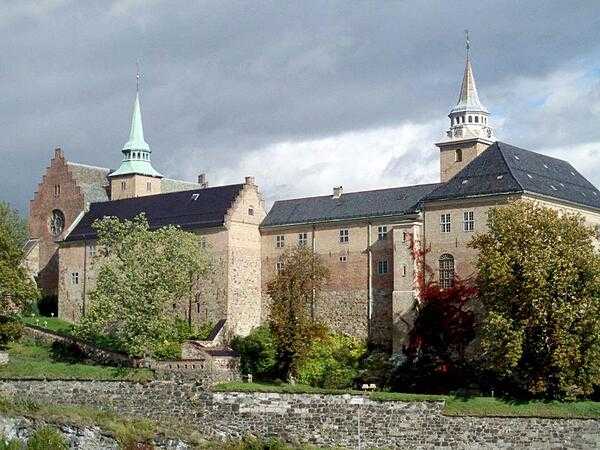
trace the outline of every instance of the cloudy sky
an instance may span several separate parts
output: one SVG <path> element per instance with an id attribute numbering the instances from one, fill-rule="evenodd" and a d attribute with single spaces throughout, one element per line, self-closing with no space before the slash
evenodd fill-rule
<path id="1" fill-rule="evenodd" d="M 175 1 L 125 0 L 100 2 L 77 0 L 1 1 L 0 25 L 0 200 L 9 201 L 24 213 L 56 145 L 62 147 L 69 160 L 116 169 L 127 137 L 135 86 L 135 61 L 140 58 L 143 75 L 141 100 L 146 138 L 153 151 L 154 166 L 168 177 L 192 180 L 205 171 L 212 185 L 237 182 L 253 174 L 269 202 L 279 198 L 329 193 L 333 185 L 343 185 L 346 191 L 438 181 L 437 143 L 448 124 L 446 114 L 456 101 L 464 64 L 464 28 L 470 29 L 474 68 L 481 100 L 490 109 L 499 140 L 569 160 L 596 185 L 600 187 L 600 4 L 596 1 L 426 1 L 358 0 L 338 1 Z"/>

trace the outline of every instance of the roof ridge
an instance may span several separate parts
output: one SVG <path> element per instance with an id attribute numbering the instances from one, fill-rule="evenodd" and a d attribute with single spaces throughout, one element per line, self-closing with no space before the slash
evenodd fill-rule
<path id="1" fill-rule="evenodd" d="M 375 192 L 385 191 L 389 190 L 410 188 L 423 187 L 437 185 L 441 185 L 444 183 L 438 183 L 435 182 L 431 183 L 426 183 L 413 185 L 392 187 L 386 188 L 371 189 L 359 191 L 343 192 L 342 197 L 353 194 L 357 194 Z M 325 194 L 323 195 L 312 196 L 304 197 L 298 197 L 280 200 L 276 200 L 274 203 L 291 201 L 300 200 L 315 199 L 324 198 L 331 198 L 333 194 Z"/>
<path id="2" fill-rule="evenodd" d="M 505 156 L 501 146 L 505 145 L 509 145 L 511 144 L 506 144 L 500 141 L 496 141 L 497 147 L 502 159 L 504 163 L 507 168 L 508 172 L 513 179 L 520 188 L 520 189 L 524 191 L 525 190 L 524 186 L 520 183 L 513 173 L 512 169 Z M 487 150 L 485 151 L 489 150 L 489 146 Z"/>
<path id="3" fill-rule="evenodd" d="M 99 166 L 92 165 L 81 163 L 69 161 L 67 161 L 66 164 L 69 165 L 82 167 L 95 169 L 99 169 L 101 170 L 110 172 L 112 169 L 107 168 Z"/>

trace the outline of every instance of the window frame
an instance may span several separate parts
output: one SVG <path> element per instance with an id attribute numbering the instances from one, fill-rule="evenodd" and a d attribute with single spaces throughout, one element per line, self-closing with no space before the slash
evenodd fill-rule
<path id="1" fill-rule="evenodd" d="M 298 246 L 302 247 L 306 247 L 308 244 L 308 233 L 306 232 L 302 232 L 298 233 Z"/>
<path id="2" fill-rule="evenodd" d="M 463 211 L 463 232 L 473 232 L 475 227 L 474 210 L 469 210 L 471 211 Z"/>
<path id="3" fill-rule="evenodd" d="M 340 228 L 339 231 L 339 242 L 343 244 L 348 244 L 349 242 L 349 228 Z"/>
<path id="4" fill-rule="evenodd" d="M 276 248 L 284 248 L 285 246 L 285 235 L 276 235 Z"/>
<path id="5" fill-rule="evenodd" d="M 448 253 L 444 253 L 446 254 L 442 254 L 438 260 L 438 280 L 440 288 L 445 289 L 450 288 L 454 286 L 455 276 L 455 261 L 454 256 Z"/>
<path id="6" fill-rule="evenodd" d="M 386 240 L 387 238 L 388 233 L 388 229 L 387 225 L 379 225 L 378 228 L 377 233 L 378 231 L 378 241 Z"/>
<path id="7" fill-rule="evenodd" d="M 440 227 L 441 233 L 450 233 L 451 231 L 451 214 L 449 213 L 442 213 L 440 216 Z"/>
<path id="8" fill-rule="evenodd" d="M 389 273 L 389 264 L 387 259 L 383 260 L 379 260 L 378 263 L 378 275 L 383 276 L 381 275 L 385 275 Z"/>

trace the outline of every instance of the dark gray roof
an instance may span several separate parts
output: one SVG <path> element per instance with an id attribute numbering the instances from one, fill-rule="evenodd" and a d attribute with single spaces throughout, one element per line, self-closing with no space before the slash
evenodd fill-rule
<path id="1" fill-rule="evenodd" d="M 131 219 L 141 213 L 145 214 L 151 228 L 155 229 L 169 225 L 175 225 L 187 230 L 217 227 L 224 224 L 226 214 L 240 192 L 243 188 L 244 184 L 239 184 L 187 191 L 183 191 L 90 204 L 90 209 L 82 218 L 64 241 L 74 241 L 97 238 L 92 226 L 94 222 L 105 217 L 116 217 L 120 219 Z"/>
<path id="2" fill-rule="evenodd" d="M 67 162 L 68 169 L 71 174 L 80 188 L 85 199 L 86 203 L 100 202 L 109 200 L 106 189 L 108 185 L 107 176 L 111 169 L 70 162 Z"/>
<path id="3" fill-rule="evenodd" d="M 330 195 L 315 197 L 276 201 L 261 225 L 263 227 L 327 221 L 356 218 L 414 214 L 419 208 L 421 199 L 440 185 L 436 183 L 359 192 L 345 193 L 338 198 L 334 198 Z"/>
<path id="4" fill-rule="evenodd" d="M 578 172 L 568 162 L 523 149 L 501 142 L 496 142 L 471 162 L 449 181 L 442 185 L 425 197 L 425 201 L 463 198 L 477 196 L 507 193 L 532 193 L 594 208 L 600 208 L 600 191 Z"/>

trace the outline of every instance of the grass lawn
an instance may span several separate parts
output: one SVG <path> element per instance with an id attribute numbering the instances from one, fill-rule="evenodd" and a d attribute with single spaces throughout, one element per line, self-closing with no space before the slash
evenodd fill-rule
<path id="1" fill-rule="evenodd" d="M 61 335 L 71 336 L 74 325 L 71 323 L 54 317 L 34 316 L 36 317 L 26 316 L 21 318 L 25 324 L 47 329 Z"/>
<path id="2" fill-rule="evenodd" d="M 352 390 L 333 390 L 314 388 L 310 386 L 268 383 L 249 383 L 233 382 L 216 385 L 214 390 L 222 392 L 257 392 L 323 394 L 343 394 L 364 395 L 375 401 L 402 401 L 406 402 L 427 401 L 445 401 L 444 414 L 450 416 L 529 417 L 564 418 L 600 418 L 600 402 L 586 401 L 566 402 L 531 400 L 516 400 L 486 397 L 460 397 L 449 395 L 438 395 L 386 392 L 374 392 L 370 393 Z"/>
<path id="3" fill-rule="evenodd" d="M 102 380 L 117 380 L 146 381 L 154 379 L 154 372 L 148 369 L 126 368 L 87 364 L 80 362 L 70 362 L 54 358 L 50 346 L 41 344 L 26 340 L 9 344 L 10 362 L 4 366 L 0 366 L 0 378 L 21 379 L 53 379 Z"/>

